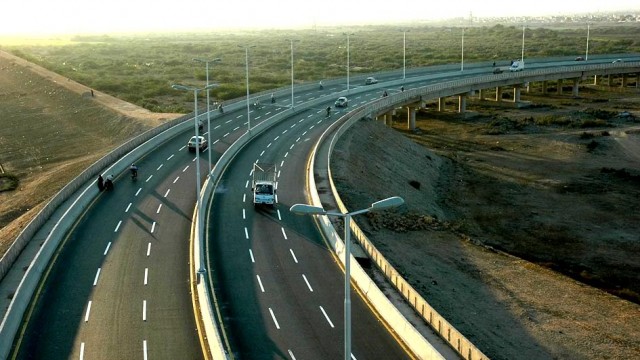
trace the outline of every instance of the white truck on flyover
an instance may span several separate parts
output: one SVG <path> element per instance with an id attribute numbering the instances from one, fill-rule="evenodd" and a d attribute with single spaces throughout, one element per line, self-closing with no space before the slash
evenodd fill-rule
<path id="1" fill-rule="evenodd" d="M 252 186 L 251 190 L 253 193 L 253 199 L 254 207 L 263 204 L 274 206 L 276 201 L 275 200 L 277 185 L 277 166 L 274 164 L 263 164 L 253 163 L 252 180 Z"/>

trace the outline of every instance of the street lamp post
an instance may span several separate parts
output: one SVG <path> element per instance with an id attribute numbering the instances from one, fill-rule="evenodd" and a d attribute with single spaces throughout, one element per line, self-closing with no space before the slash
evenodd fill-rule
<path id="1" fill-rule="evenodd" d="M 406 78 L 406 31 L 403 31 L 403 82 Z"/>
<path id="2" fill-rule="evenodd" d="M 209 145 L 211 144 L 211 138 L 210 109 L 210 89 L 207 89 L 207 130 L 208 128 L 207 136 L 207 140 Z M 210 86 L 209 85 L 209 63 L 220 62 L 221 60 L 220 58 L 216 58 L 211 60 L 206 60 L 194 58 L 193 60 L 199 62 L 206 64 L 206 87 Z M 212 161 L 211 147 L 212 146 L 208 146 L 208 150 L 209 166 L 208 175 L 211 171 Z"/>
<path id="3" fill-rule="evenodd" d="M 346 35 L 347 39 L 347 94 L 349 93 L 350 85 L 349 80 L 350 82 L 350 35 L 353 35 L 353 33 L 343 33 L 343 35 Z"/>
<path id="4" fill-rule="evenodd" d="M 589 45 L 590 28 L 590 24 L 588 22 L 587 27 L 587 41 L 586 48 L 585 61 L 588 61 Z"/>
<path id="5" fill-rule="evenodd" d="M 248 46 L 244 46 L 238 45 L 238 47 L 246 49 L 245 50 L 245 54 L 246 74 L 246 100 L 247 116 L 248 130 L 249 132 L 251 128 L 250 119 L 250 109 L 249 88 L 249 77 L 248 56 L 248 49 L 251 48 L 255 47 L 255 45 Z"/>
<path id="6" fill-rule="evenodd" d="M 194 95 L 194 128 L 196 139 L 198 139 L 196 143 L 196 208 L 200 211 L 200 196 L 201 182 L 200 177 L 199 148 L 198 116 L 198 92 L 204 90 L 208 90 L 214 87 L 218 86 L 218 84 L 211 84 L 201 89 L 196 87 L 175 84 L 171 86 L 174 90 L 193 91 Z M 204 274 L 205 271 L 204 266 L 204 260 L 201 254 L 200 265 L 198 272 L 200 274 Z M 200 241 L 199 235 L 196 233 L 197 240 Z M 198 216 L 198 219 L 202 219 L 202 216 Z"/>
<path id="7" fill-rule="evenodd" d="M 525 26 L 523 26 L 522 44 L 521 61 L 521 63 L 525 64 L 524 63 L 524 50 L 525 32 Z"/>
<path id="8" fill-rule="evenodd" d="M 462 48 L 461 55 L 461 71 L 465 70 L 464 69 L 464 32 L 465 30 L 466 29 L 462 28 L 462 37 L 461 44 Z"/>
<path id="9" fill-rule="evenodd" d="M 404 204 L 404 200 L 400 197 L 395 196 L 375 202 L 369 208 L 346 213 L 342 213 L 326 211 L 322 208 L 305 204 L 295 204 L 290 208 L 290 212 L 301 215 L 322 215 L 342 217 L 344 220 L 345 236 L 344 234 L 345 247 L 345 276 L 344 289 L 345 293 L 344 298 L 344 335 L 345 339 L 344 348 L 344 360 L 351 360 L 351 309 L 350 286 L 350 263 L 351 249 L 350 232 L 351 234 L 350 225 L 351 217 L 357 215 L 373 211 L 378 211 L 395 207 Z"/>
<path id="10" fill-rule="evenodd" d="M 294 41 L 298 41 L 300 40 L 288 39 L 290 40 L 291 60 L 291 106 L 292 110 L 295 107 L 294 102 L 294 50 L 293 45 Z"/>

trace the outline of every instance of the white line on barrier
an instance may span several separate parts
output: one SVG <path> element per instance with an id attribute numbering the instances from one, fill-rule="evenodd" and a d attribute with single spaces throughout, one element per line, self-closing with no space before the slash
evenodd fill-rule
<path id="1" fill-rule="evenodd" d="M 326 319 L 332 328 L 334 328 L 335 327 L 331 320 L 325 311 L 322 306 L 319 306 L 319 307 L 324 315 Z"/>
<path id="2" fill-rule="evenodd" d="M 101 268 L 98 268 L 94 279 L 93 286 L 96 286 L 98 281 L 101 270 Z"/>
<path id="3" fill-rule="evenodd" d="M 187 165 L 183 170 L 182 172 L 185 172 L 189 167 L 189 165 Z"/>
<path id="4" fill-rule="evenodd" d="M 80 350 L 80 354 L 79 358 L 80 360 L 84 360 L 84 354 L 85 344 L 83 341 L 81 344 Z"/>
<path id="5" fill-rule="evenodd" d="M 257 280 L 259 284 L 261 291 L 262 292 L 264 293 L 265 291 L 259 275 L 256 275 Z"/>
<path id="6" fill-rule="evenodd" d="M 249 236 L 247 227 L 245 227 L 244 230 L 246 239 L 249 239 Z"/>
<path id="7" fill-rule="evenodd" d="M 135 196 L 138 196 L 142 189 L 143 188 L 139 188 L 135 194 Z"/>
<path id="8" fill-rule="evenodd" d="M 150 180 L 153 176 L 154 175 L 150 175 L 146 180 L 145 182 L 149 182 Z"/>
<path id="9" fill-rule="evenodd" d="M 84 321 L 85 323 L 88 322 L 89 317 L 92 303 L 92 301 L 89 301 L 88 304 L 87 309 L 85 315 Z"/>
<path id="10" fill-rule="evenodd" d="M 106 247 L 103 255 L 106 256 L 111 245 L 111 242 L 109 242 Z"/>
<path id="11" fill-rule="evenodd" d="M 146 256 L 149 257 L 150 255 L 151 245 L 150 241 L 148 244 Z"/>
<path id="12" fill-rule="evenodd" d="M 146 315 L 147 305 L 146 300 L 143 300 L 143 321 L 147 322 L 146 321 L 147 319 Z"/>
<path id="13" fill-rule="evenodd" d="M 284 239 L 286 240 L 288 239 L 286 233 L 285 234 L 285 230 L 282 226 L 281 229 Z"/>
<path id="14" fill-rule="evenodd" d="M 291 360 L 296 360 L 296 359 L 293 353 L 289 348 L 288 351 L 288 352 L 291 358 Z"/>
<path id="15" fill-rule="evenodd" d="M 249 249 L 249 251 L 252 263 L 255 263 L 255 259 L 253 253 L 251 249 Z"/>
<path id="16" fill-rule="evenodd" d="M 168 161 L 174 157 L 174 154 L 170 155 L 167 159 L 167 161 Z"/>
<path id="17" fill-rule="evenodd" d="M 165 192 L 164 197 L 165 199 L 168 195 L 170 191 L 170 189 L 169 189 Z"/>
<path id="18" fill-rule="evenodd" d="M 121 227 L 122 221 L 120 220 L 114 230 L 114 232 L 118 232 L 120 225 Z"/>
<path id="19" fill-rule="evenodd" d="M 277 329 L 281 329 L 280 328 L 279 324 L 276 318 L 272 309 L 270 308 L 269 307 L 269 311 L 271 315 Z"/>
<path id="20" fill-rule="evenodd" d="M 163 164 L 160 164 L 158 168 L 155 170 L 158 171 L 163 167 Z"/>
<path id="21" fill-rule="evenodd" d="M 144 279 L 144 285 L 146 286 L 148 283 L 148 268 L 145 268 Z"/>
<path id="22" fill-rule="evenodd" d="M 310 291 L 311 292 L 313 292 L 313 290 L 305 275 L 303 273 L 302 276 L 306 284 Z"/>
<path id="23" fill-rule="evenodd" d="M 125 213 L 127 213 L 132 205 L 132 203 L 129 203 L 125 211 Z"/>
<path id="24" fill-rule="evenodd" d="M 174 184 L 178 181 L 180 177 L 178 176 L 174 179 L 173 184 Z"/>
<path id="25" fill-rule="evenodd" d="M 282 220 L 280 211 L 278 208 L 277 211 L 278 219 L 281 221 Z"/>
<path id="26" fill-rule="evenodd" d="M 143 340 L 143 360 L 148 360 L 147 347 L 147 341 L 145 340 Z"/>
<path id="27" fill-rule="evenodd" d="M 155 228 L 156 226 L 156 222 L 154 221 L 152 225 L 151 230 L 151 231 L 149 232 L 154 233 Z"/>
<path id="28" fill-rule="evenodd" d="M 297 264 L 298 262 L 297 258 L 296 258 L 295 254 L 291 248 L 290 251 L 290 252 L 293 258 L 295 263 Z"/>
<path id="29" fill-rule="evenodd" d="M 160 211 L 162 207 L 162 204 L 159 204 L 159 205 L 156 212 L 158 214 Z"/>
<path id="30" fill-rule="evenodd" d="M 242 218 L 245 219 L 246 219 L 246 213 L 245 209 L 242 209 Z"/>

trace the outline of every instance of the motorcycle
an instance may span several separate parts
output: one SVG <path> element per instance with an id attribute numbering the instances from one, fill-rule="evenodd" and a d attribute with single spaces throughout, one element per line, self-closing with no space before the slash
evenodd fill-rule
<path id="1" fill-rule="evenodd" d="M 131 172 L 131 176 L 132 180 L 136 181 L 135 180 L 137 179 L 138 173 L 137 169 L 132 169 L 130 170 Z"/>

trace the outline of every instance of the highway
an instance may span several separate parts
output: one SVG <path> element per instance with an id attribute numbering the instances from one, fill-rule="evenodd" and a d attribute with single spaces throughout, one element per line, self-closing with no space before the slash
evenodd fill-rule
<path id="1" fill-rule="evenodd" d="M 28 315 L 14 354 L 17 359 L 154 359 L 202 359 L 188 285 L 188 244 L 195 197 L 195 158 L 184 146 L 191 135 L 191 130 L 168 141 L 136 163 L 141 167 L 135 183 L 125 174 L 115 179 L 115 191 L 101 194 L 78 222 L 58 253 Z M 296 107 L 304 108 L 304 102 L 324 95 L 327 101 L 322 107 L 307 109 L 275 126 L 244 148 L 224 174 L 209 211 L 208 228 L 209 280 L 219 296 L 227 342 L 239 358 L 278 358 L 321 359 L 342 357 L 343 348 L 343 273 L 315 226 L 311 217 L 294 216 L 288 212 L 289 205 L 306 202 L 303 186 L 304 167 L 311 146 L 322 130 L 340 116 L 334 111 L 330 118 L 325 117 L 324 110 L 344 88 L 343 84 L 296 93 Z M 357 294 L 353 293 L 353 354 L 356 359 L 409 357 Z M 277 207 L 273 210 L 254 209 L 251 203 L 249 185 L 251 166 L 255 161 L 276 163 L 280 169 Z M 214 162 L 233 141 L 246 131 L 246 112 L 237 111 L 214 115 L 211 127 Z M 252 110 L 251 121 L 254 125 L 288 109 L 290 98 L 278 95 L 278 102 Z M 380 84 L 364 88 L 368 92 L 349 96 L 349 110 L 379 97 L 389 77 L 379 76 Z M 468 66 L 468 70 L 437 74 L 438 82 L 488 72 L 489 68 Z M 414 82 L 408 77 L 405 89 L 433 83 L 433 79 Z M 200 155 L 203 178 L 207 164 L 206 152 Z"/>

